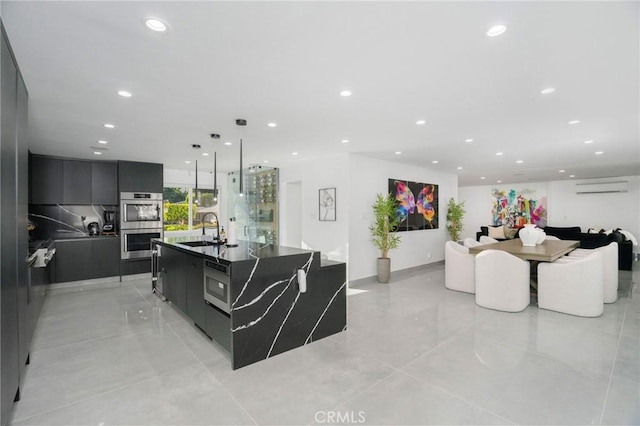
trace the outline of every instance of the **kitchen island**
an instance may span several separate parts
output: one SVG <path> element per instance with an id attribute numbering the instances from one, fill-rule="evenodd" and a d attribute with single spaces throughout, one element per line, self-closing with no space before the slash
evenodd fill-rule
<path id="1" fill-rule="evenodd" d="M 155 283 L 164 296 L 181 310 L 210 337 L 229 351 L 234 369 L 242 367 L 339 332 L 346 330 L 346 263 L 320 259 L 320 252 L 280 246 L 240 242 L 238 247 L 227 247 L 211 243 L 196 237 L 166 237 L 152 242 L 155 247 L 160 247 L 160 254 L 154 267 Z M 220 300 L 214 300 L 216 306 L 205 301 L 205 278 L 219 276 Z M 223 299 L 228 305 L 220 304 Z"/>

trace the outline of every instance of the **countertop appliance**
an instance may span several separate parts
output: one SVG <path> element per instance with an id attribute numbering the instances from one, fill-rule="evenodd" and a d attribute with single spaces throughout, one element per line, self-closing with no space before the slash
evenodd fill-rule
<path id="1" fill-rule="evenodd" d="M 230 270 L 229 266 L 216 262 L 205 260 L 203 269 L 204 285 L 204 297 L 206 302 L 220 309 L 229 315 L 231 311 L 230 288 Z"/>
<path id="2" fill-rule="evenodd" d="M 104 219 L 104 224 L 102 228 L 103 235 L 104 234 L 113 234 L 116 232 L 115 225 L 115 218 L 116 212 L 114 211 L 104 211 L 103 215 Z"/>
<path id="3" fill-rule="evenodd" d="M 94 236 L 99 235 L 100 230 L 100 226 L 98 222 L 92 222 L 87 225 L 87 229 L 90 236 Z"/>

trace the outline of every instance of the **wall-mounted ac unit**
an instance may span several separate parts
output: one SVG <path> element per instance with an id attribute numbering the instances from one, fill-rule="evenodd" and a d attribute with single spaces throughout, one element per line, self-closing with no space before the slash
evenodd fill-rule
<path id="1" fill-rule="evenodd" d="M 587 183 L 582 183 L 576 184 L 576 194 L 609 193 L 628 192 L 628 181 L 617 181 L 615 182 Z"/>

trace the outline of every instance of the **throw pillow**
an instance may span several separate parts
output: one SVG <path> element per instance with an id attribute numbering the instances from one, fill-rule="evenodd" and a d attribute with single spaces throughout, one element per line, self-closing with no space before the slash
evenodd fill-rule
<path id="1" fill-rule="evenodd" d="M 508 239 L 514 239 L 516 234 L 518 230 L 518 228 L 514 228 L 508 227 L 505 225 L 503 230 L 504 232 L 505 237 Z"/>
<path id="2" fill-rule="evenodd" d="M 504 228 L 501 226 L 497 227 L 489 226 L 488 229 L 488 235 L 490 238 L 499 239 L 506 239 L 504 231 Z"/>

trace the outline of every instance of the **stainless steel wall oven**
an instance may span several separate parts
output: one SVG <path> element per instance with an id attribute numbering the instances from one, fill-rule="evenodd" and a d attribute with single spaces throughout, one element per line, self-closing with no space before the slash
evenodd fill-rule
<path id="1" fill-rule="evenodd" d="M 154 238 L 162 238 L 163 234 L 163 228 L 158 229 L 130 229 L 121 231 L 121 259 L 128 259 L 151 258 L 152 253 L 151 248 L 151 240 Z"/>
<path id="2" fill-rule="evenodd" d="M 138 193 L 124 192 L 120 194 L 121 205 L 120 216 L 120 230 L 131 229 L 150 229 L 163 227 L 163 202 L 161 193 Z"/>

